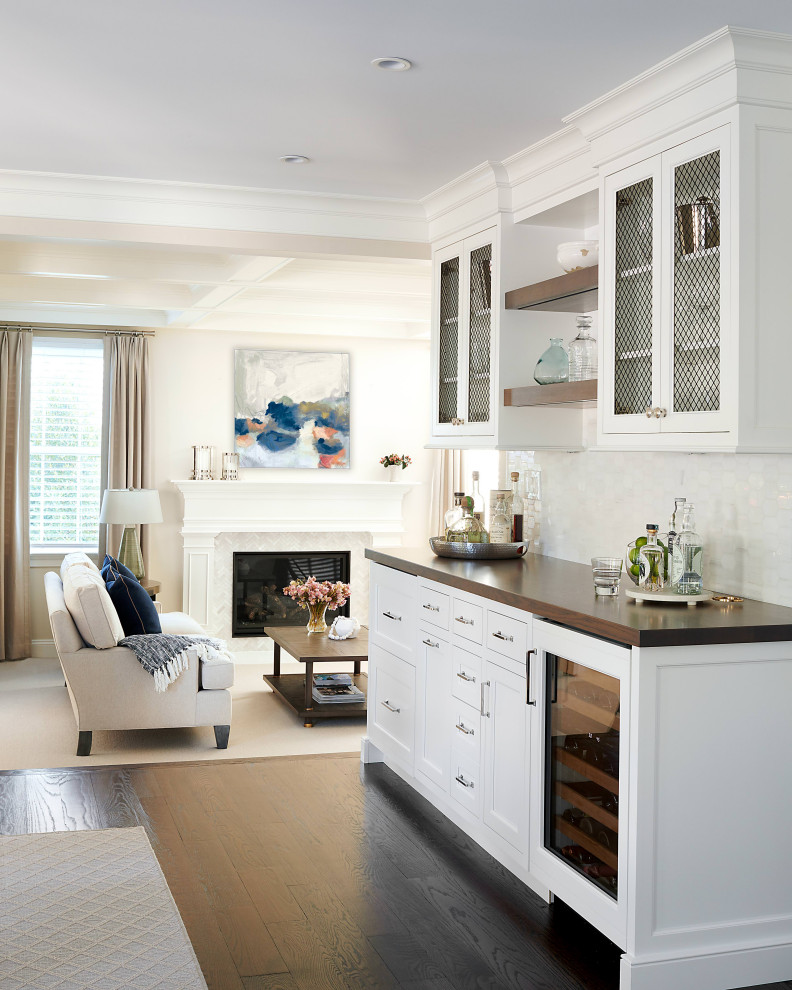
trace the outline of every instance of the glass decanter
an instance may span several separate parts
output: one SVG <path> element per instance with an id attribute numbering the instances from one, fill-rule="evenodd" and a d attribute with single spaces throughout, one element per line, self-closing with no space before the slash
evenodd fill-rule
<path id="1" fill-rule="evenodd" d="M 569 381 L 569 357 L 563 345 L 561 338 L 551 338 L 549 348 L 541 355 L 534 372 L 534 380 L 540 384 L 553 384 Z"/>
<path id="2" fill-rule="evenodd" d="M 695 531 L 694 508 L 691 503 L 687 503 L 683 506 L 682 529 L 677 538 L 682 565 L 682 572 L 675 590 L 680 594 L 687 595 L 700 595 L 703 589 L 703 542 L 700 536 Z"/>
<path id="3" fill-rule="evenodd" d="M 469 496 L 464 496 L 461 501 L 462 515 L 447 531 L 446 538 L 448 542 L 483 543 L 489 542 L 488 535 L 481 524 L 475 517 L 473 513 L 473 499 Z"/>
<path id="4" fill-rule="evenodd" d="M 665 556 L 664 549 L 658 543 L 658 524 L 647 524 L 646 528 L 647 536 L 647 542 L 639 551 L 639 586 L 646 591 L 660 591 L 664 588 Z"/>
<path id="5" fill-rule="evenodd" d="M 597 343 L 595 338 L 591 336 L 590 329 L 592 322 L 592 316 L 581 315 L 577 317 L 577 323 L 578 335 L 569 343 L 569 381 L 583 381 L 597 378 Z"/>

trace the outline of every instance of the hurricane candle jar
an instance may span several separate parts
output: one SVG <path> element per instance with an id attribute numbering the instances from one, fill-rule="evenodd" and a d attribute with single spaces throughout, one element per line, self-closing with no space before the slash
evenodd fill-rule
<path id="1" fill-rule="evenodd" d="M 223 463 L 221 480 L 232 481 L 239 480 L 239 454 L 232 452 L 223 452 Z"/>
<path id="2" fill-rule="evenodd" d="M 214 462 L 214 455 L 215 447 L 208 445 L 193 445 L 194 459 L 193 480 L 213 480 Z"/>

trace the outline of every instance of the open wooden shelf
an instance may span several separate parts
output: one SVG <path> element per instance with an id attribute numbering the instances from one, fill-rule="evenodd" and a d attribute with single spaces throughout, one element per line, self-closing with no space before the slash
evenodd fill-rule
<path id="1" fill-rule="evenodd" d="M 557 794 L 576 808 L 613 831 L 618 833 L 618 820 L 617 816 L 599 806 L 575 789 L 574 784 L 557 781 L 555 785 L 555 790 Z"/>
<path id="2" fill-rule="evenodd" d="M 565 820 L 560 816 L 555 816 L 555 827 L 574 843 L 582 847 L 596 857 L 603 863 L 614 869 L 618 869 L 618 861 L 617 854 L 608 849 L 586 833 Z"/>
<path id="3" fill-rule="evenodd" d="M 522 407 L 555 404 L 563 404 L 580 407 L 590 406 L 596 404 L 597 394 L 597 379 L 578 382 L 566 382 L 548 385 L 533 385 L 504 389 L 504 406 Z"/>
<path id="4" fill-rule="evenodd" d="M 577 757 L 573 753 L 556 746 L 553 751 L 553 757 L 559 762 L 574 770 L 587 779 L 603 787 L 612 793 L 618 795 L 619 791 L 619 780 L 604 772 L 597 767 Z"/>
<path id="5" fill-rule="evenodd" d="M 596 310 L 598 303 L 598 266 L 587 267 L 553 278 L 506 292 L 505 297 L 505 308 L 513 310 L 532 310 L 571 313 L 584 313 Z"/>

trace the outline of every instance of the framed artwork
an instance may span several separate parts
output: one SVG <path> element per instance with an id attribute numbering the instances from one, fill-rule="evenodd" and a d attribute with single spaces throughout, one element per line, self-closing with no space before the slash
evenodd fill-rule
<path id="1" fill-rule="evenodd" d="M 349 467 L 350 417 L 350 387 L 349 354 L 251 349 L 236 349 L 234 386 L 235 406 L 235 450 L 239 453 L 241 468 L 312 468 L 333 469 Z"/>

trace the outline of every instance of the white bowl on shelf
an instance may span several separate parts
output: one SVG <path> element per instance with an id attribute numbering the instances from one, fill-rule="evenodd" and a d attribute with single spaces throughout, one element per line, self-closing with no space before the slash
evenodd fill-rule
<path id="1" fill-rule="evenodd" d="M 569 273 L 578 269 L 597 266 L 599 258 L 599 242 L 595 240 L 566 242 L 557 245 L 557 260 L 565 272 Z"/>

